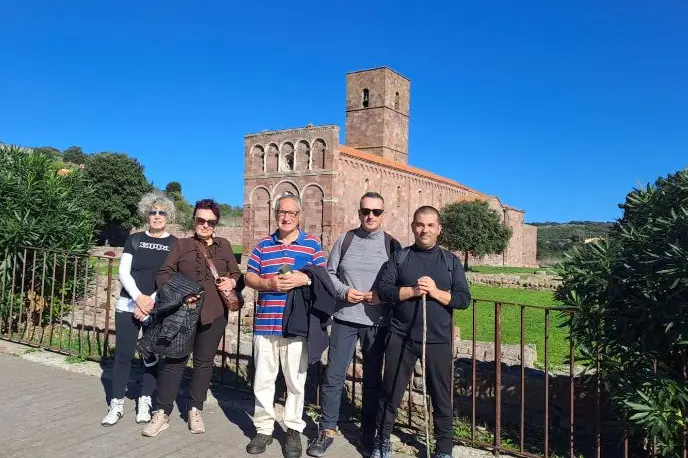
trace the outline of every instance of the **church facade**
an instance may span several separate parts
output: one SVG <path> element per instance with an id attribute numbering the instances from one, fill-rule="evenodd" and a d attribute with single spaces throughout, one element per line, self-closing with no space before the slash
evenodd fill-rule
<path id="1" fill-rule="evenodd" d="M 413 243 L 410 228 L 413 212 L 422 205 L 433 205 L 439 209 L 452 202 L 479 199 L 487 201 L 513 233 L 507 249 L 502 253 L 474 260 L 482 264 L 514 266 L 536 266 L 536 227 L 524 224 L 524 212 L 501 203 L 499 198 L 467 187 L 457 182 L 408 164 L 408 140 L 410 96 L 410 81 L 387 67 L 347 73 L 345 145 L 339 144 L 340 126 L 326 125 L 264 132 L 245 135 L 244 211 L 242 242 L 246 253 L 262 238 L 274 232 L 276 226 L 271 209 L 277 197 L 287 192 L 300 196 L 303 203 L 301 225 L 305 231 L 321 238 L 326 252 L 342 232 L 358 226 L 357 208 L 361 195 L 367 191 L 378 191 L 385 199 L 385 229 L 405 244 Z"/>

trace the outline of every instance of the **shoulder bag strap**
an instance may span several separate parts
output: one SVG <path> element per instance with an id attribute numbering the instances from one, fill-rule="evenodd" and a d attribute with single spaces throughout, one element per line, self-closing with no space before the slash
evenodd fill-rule
<path id="1" fill-rule="evenodd" d="M 202 242 L 203 241 L 196 240 L 198 248 L 199 248 L 200 252 L 204 257 L 206 261 L 207 265 L 211 272 L 211 273 L 215 279 L 219 278 L 219 274 L 215 265 L 208 255 L 207 245 Z"/>

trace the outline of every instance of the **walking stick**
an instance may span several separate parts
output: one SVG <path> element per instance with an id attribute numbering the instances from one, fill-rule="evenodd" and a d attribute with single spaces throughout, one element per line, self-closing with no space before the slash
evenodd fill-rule
<path id="1" fill-rule="evenodd" d="M 425 425 L 425 434 L 426 458 L 430 458 L 429 424 L 429 416 L 427 398 L 427 394 L 426 363 L 426 350 L 427 328 L 426 301 L 426 294 L 422 294 L 422 324 L 423 328 L 422 343 L 422 381 L 423 401 L 423 405 Z"/>

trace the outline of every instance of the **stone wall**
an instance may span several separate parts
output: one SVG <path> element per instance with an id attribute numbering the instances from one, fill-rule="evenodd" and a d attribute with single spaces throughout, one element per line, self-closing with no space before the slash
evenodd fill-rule
<path id="1" fill-rule="evenodd" d="M 503 274 L 484 274 L 469 272 L 466 275 L 469 283 L 483 284 L 486 285 L 513 288 L 521 288 L 541 290 L 556 290 L 562 283 L 560 278 L 548 275 L 530 275 L 526 276 Z"/>
<path id="2" fill-rule="evenodd" d="M 384 228 L 406 245 L 411 244 L 413 240 L 410 228 L 413 212 L 422 205 L 431 204 L 439 208 L 448 203 L 458 200 L 473 198 L 476 194 L 433 180 L 373 163 L 339 152 L 337 158 L 338 184 L 335 194 L 339 208 L 334 226 L 339 234 L 360 224 L 357 213 L 360 197 L 367 191 L 380 192 L 385 199 L 385 217 Z"/>
<path id="3" fill-rule="evenodd" d="M 215 230 L 215 236 L 225 238 L 234 246 L 242 246 L 243 227 L 239 226 L 217 226 Z M 171 234 L 179 238 L 191 237 L 193 235 L 193 231 L 184 230 L 181 225 L 175 224 L 171 224 L 167 226 L 167 231 Z"/>
<path id="4" fill-rule="evenodd" d="M 333 223 L 336 233 L 340 234 L 359 225 L 357 213 L 360 196 L 368 191 L 376 191 L 381 193 L 385 199 L 386 210 L 384 228 L 406 245 L 414 243 L 410 228 L 413 212 L 422 205 L 432 205 L 439 209 L 452 202 L 484 198 L 483 195 L 467 188 L 460 188 L 445 182 L 388 167 L 357 158 L 347 153 L 348 149 L 341 147 L 336 156 L 339 179 L 336 183 L 335 194 L 339 210 Z M 524 244 L 535 247 L 536 227 L 524 231 L 523 212 L 509 208 L 503 208 L 497 199 L 490 198 L 490 205 L 498 208 L 503 221 L 512 228 L 513 234 L 505 253 L 481 257 L 470 261 L 486 265 L 537 266 L 534 250 L 524 250 Z"/>

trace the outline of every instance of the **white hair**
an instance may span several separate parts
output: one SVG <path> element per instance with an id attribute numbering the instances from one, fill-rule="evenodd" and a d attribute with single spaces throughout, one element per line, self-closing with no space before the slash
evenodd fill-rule
<path id="1" fill-rule="evenodd" d="M 292 193 L 288 191 L 283 193 L 275 200 L 274 208 L 274 212 L 278 210 L 280 206 L 280 202 L 285 199 L 290 199 L 294 200 L 297 204 L 299 212 L 301 211 L 301 200 L 297 195 Z"/>
<path id="2" fill-rule="evenodd" d="M 173 222 L 176 215 L 174 202 L 164 193 L 158 190 L 144 194 L 138 204 L 138 211 L 141 216 L 146 219 L 150 210 L 154 208 L 157 209 L 167 211 L 167 218 L 168 222 Z"/>

